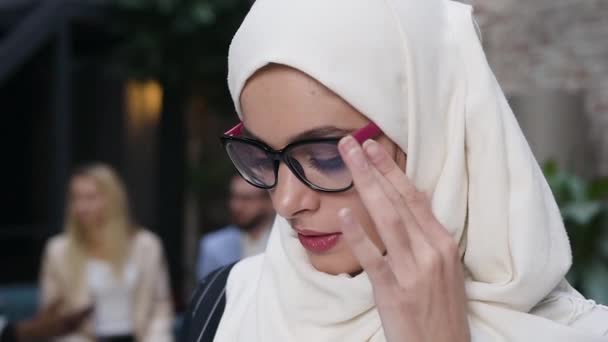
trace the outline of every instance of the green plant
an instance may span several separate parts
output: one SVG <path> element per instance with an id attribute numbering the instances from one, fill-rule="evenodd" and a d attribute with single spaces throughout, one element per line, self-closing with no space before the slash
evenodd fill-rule
<path id="1" fill-rule="evenodd" d="M 233 105 L 226 82 L 228 49 L 233 36 L 254 0 L 110 0 L 111 17 L 109 24 L 116 41 L 110 54 L 111 58 L 109 65 L 114 73 L 127 78 L 159 80 L 164 90 L 163 115 L 183 115 L 187 111 L 205 117 L 201 126 L 194 130 L 202 140 L 203 147 L 194 160 L 188 160 L 187 171 L 187 187 L 196 193 L 201 204 L 201 224 L 205 229 L 216 224 L 220 217 L 224 217 L 222 196 L 226 191 L 226 186 L 229 176 L 234 172 L 230 163 L 225 158 L 217 137 L 222 130 L 235 122 Z M 199 106 L 194 111 L 189 106 L 193 99 L 198 99 Z"/>
<path id="2" fill-rule="evenodd" d="M 165 88 L 179 88 L 184 99 L 196 92 L 202 93 L 211 109 L 218 113 L 224 113 L 231 110 L 231 104 L 226 82 L 228 48 L 233 36 L 252 4 L 252 0 L 110 0 L 111 18 L 109 25 L 116 39 L 116 43 L 111 54 L 111 66 L 113 70 L 124 77 L 141 79 L 158 79 Z"/>
<path id="3" fill-rule="evenodd" d="M 219 75 L 225 80 L 227 52 L 231 39 L 251 4 L 250 0 L 113 0 L 112 28 L 120 38 L 115 60 L 125 73 L 138 77 L 153 77 L 181 82 L 185 80 L 214 78 Z"/>
<path id="4" fill-rule="evenodd" d="M 587 296 L 601 303 L 608 304 L 608 178 L 589 181 L 561 169 L 553 162 L 548 162 L 543 167 L 545 175 L 559 206 L 571 242 L 573 254 L 573 266 L 568 275 L 568 280 L 580 291 Z"/>

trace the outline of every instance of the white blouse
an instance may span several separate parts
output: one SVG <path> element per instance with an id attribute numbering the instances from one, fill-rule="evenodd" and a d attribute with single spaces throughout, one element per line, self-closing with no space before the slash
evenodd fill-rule
<path id="1" fill-rule="evenodd" d="M 119 280 L 112 269 L 112 265 L 107 262 L 98 259 L 90 258 L 87 263 L 86 270 L 86 276 L 88 285 L 91 292 L 94 308 L 94 331 L 96 336 L 101 337 L 127 335 L 133 334 L 132 310 L 132 305 L 133 291 L 137 276 L 134 264 L 129 260 L 124 268 Z"/>

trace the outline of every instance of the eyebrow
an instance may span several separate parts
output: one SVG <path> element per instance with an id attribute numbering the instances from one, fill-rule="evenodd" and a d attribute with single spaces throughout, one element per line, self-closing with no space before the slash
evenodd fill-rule
<path id="1" fill-rule="evenodd" d="M 305 131 L 297 134 L 293 136 L 288 139 L 288 144 L 297 141 L 309 139 L 325 138 L 340 137 L 347 135 L 355 131 L 354 129 L 344 129 L 333 126 L 322 126 Z M 253 133 L 246 129 L 248 128 L 243 127 L 242 135 L 246 137 L 255 139 L 261 141 L 265 141 Z"/>

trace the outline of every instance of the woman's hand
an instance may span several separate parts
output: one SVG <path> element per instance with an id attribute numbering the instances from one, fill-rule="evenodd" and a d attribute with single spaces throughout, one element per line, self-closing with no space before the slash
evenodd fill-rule
<path id="1" fill-rule="evenodd" d="M 379 143 L 369 140 L 363 144 L 363 148 L 350 136 L 343 139 L 340 144 L 340 151 L 353 176 L 355 186 L 377 228 L 386 249 L 386 255 L 374 245 L 348 208 L 340 212 L 343 233 L 373 285 L 375 301 L 381 318 L 384 332 L 388 341 L 445 342 L 462 342 L 470 340 L 464 286 L 464 278 L 457 244 L 435 217 L 426 196 L 417 190 L 399 167 Z"/>
<path id="2" fill-rule="evenodd" d="M 61 301 L 56 301 L 40 312 L 32 319 L 20 322 L 16 326 L 16 333 L 18 341 L 42 341 L 69 334 L 77 330 L 91 314 L 93 309 L 92 307 L 87 307 L 68 314 L 61 314 L 59 309 L 62 305 Z"/>

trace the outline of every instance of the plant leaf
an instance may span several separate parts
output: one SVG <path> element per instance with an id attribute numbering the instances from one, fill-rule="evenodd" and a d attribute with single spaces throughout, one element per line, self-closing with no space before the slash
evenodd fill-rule
<path id="1" fill-rule="evenodd" d="M 587 269 L 583 276 L 583 282 L 581 287 L 586 295 L 600 303 L 604 304 L 608 304 L 608 265 L 595 260 Z"/>
<path id="2" fill-rule="evenodd" d="M 577 225 L 582 226 L 589 225 L 597 216 L 601 214 L 603 207 L 601 203 L 597 201 L 587 201 L 583 202 L 576 202 L 570 203 L 564 206 L 561 211 L 563 216 L 564 220 L 569 221 Z"/>
<path id="3" fill-rule="evenodd" d="M 608 177 L 604 178 L 603 178 L 593 181 L 589 186 L 589 197 L 593 199 L 608 199 Z"/>

